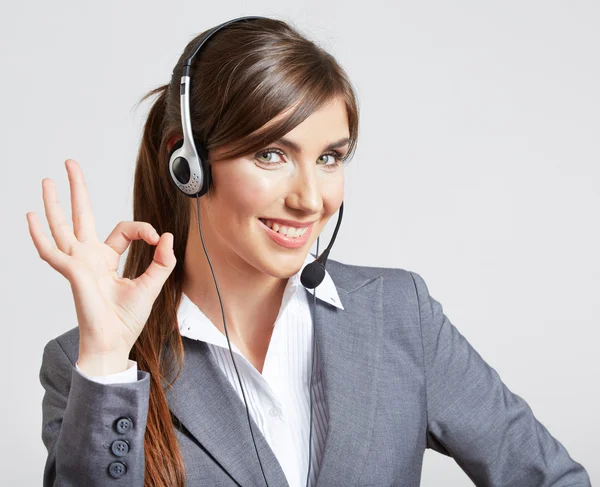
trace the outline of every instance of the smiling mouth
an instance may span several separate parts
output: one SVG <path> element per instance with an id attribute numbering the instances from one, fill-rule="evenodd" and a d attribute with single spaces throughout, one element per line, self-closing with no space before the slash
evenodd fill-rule
<path id="1" fill-rule="evenodd" d="M 311 228 L 312 224 L 308 226 L 302 227 L 297 227 L 282 225 L 276 222 L 273 222 L 267 219 L 259 218 L 262 223 L 273 231 L 279 234 L 288 238 L 300 238 Z"/>

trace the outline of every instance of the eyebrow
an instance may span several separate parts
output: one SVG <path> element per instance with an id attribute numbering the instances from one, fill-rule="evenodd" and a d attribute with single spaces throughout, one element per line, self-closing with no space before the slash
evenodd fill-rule
<path id="1" fill-rule="evenodd" d="M 273 142 L 282 145 L 292 149 L 294 151 L 299 153 L 302 152 L 301 147 L 296 143 L 283 137 Z M 349 138 L 347 137 L 339 140 L 328 145 L 324 150 L 330 150 L 341 147 L 345 145 L 349 142 Z"/>

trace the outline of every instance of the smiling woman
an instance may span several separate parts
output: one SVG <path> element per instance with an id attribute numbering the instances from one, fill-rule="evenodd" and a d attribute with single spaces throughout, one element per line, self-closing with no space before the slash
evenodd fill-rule
<path id="1" fill-rule="evenodd" d="M 331 217 L 338 212 L 335 239 L 343 211 L 345 167 L 355 152 L 358 134 L 358 102 L 347 74 L 332 56 L 282 20 L 250 16 L 228 22 L 195 37 L 184 49 L 168 82 L 142 97 L 158 95 L 148 115 L 135 167 L 133 222 L 120 222 L 103 244 L 98 241 L 83 174 L 75 160 L 66 162 L 72 196 L 73 232 L 62 215 L 53 184 L 43 180 L 44 202 L 56 247 L 44 237 L 36 218 L 30 217 L 30 230 L 41 257 L 70 280 L 79 325 L 50 341 L 45 348 L 39 377 L 44 388 L 42 438 L 48 450 L 43 485 L 227 486 L 326 487 L 358 485 L 418 487 L 425 448 L 452 456 L 476 484 L 493 486 L 590 486 L 588 474 L 535 417 L 529 405 L 509 389 L 449 320 L 419 274 L 408 270 L 350 265 L 332 260 L 323 268 L 331 245 L 316 260 L 309 252 Z M 304 277 L 307 266 L 323 270 L 314 287 Z M 122 279 L 117 272 L 120 257 L 130 245 Z"/>
<path id="2" fill-rule="evenodd" d="M 274 330 L 273 324 L 280 314 L 284 293 L 305 263 L 308 251 L 331 217 L 341 206 L 343 198 L 344 166 L 349 160 L 349 146 L 356 141 L 358 111 L 353 92 L 341 69 L 330 66 L 330 71 L 336 71 L 339 78 L 335 83 L 323 84 L 318 83 L 297 92 L 298 99 L 292 101 L 291 106 L 274 115 L 265 125 L 249 134 L 239 134 L 247 139 L 259 133 L 267 145 L 256 153 L 244 154 L 239 147 L 235 157 L 235 143 L 225 143 L 213 149 L 201 143 L 210 165 L 211 183 L 206 196 L 194 207 L 194 201 L 190 202 L 191 223 L 203 221 L 200 233 L 189 232 L 186 247 L 182 293 L 200 306 L 203 313 L 230 342 L 226 321 L 233 325 L 231 341 L 256 371 L 263 373 Z M 282 137 L 270 133 L 279 125 L 288 121 L 306 100 L 319 96 L 322 101 Z M 307 482 L 311 474 L 312 443 L 308 441 L 308 457 L 300 450 L 293 461 L 296 471 L 307 471 Z M 222 304 L 218 288 L 212 284 L 213 260 L 219 271 L 219 286 L 227 291 L 227 310 Z M 180 134 L 170 137 L 167 147 L 172 161 L 182 143 Z M 278 456 L 291 481 L 299 475 L 290 471 L 279 451 Z M 312 430 L 312 419 L 308 425 L 292 420 L 300 431 Z M 248 406 L 239 376 L 244 405 Z M 263 475 L 264 470 L 257 453 Z M 308 390 L 299 393 L 309 395 Z M 197 252 L 202 247 L 205 253 Z"/>
<path id="3" fill-rule="evenodd" d="M 223 484 L 230 475 L 244 485 L 250 484 L 225 457 L 222 448 L 208 448 L 219 469 L 208 467 L 209 458 L 190 464 L 190 454 L 198 460 L 198 453 L 189 449 L 189 438 L 178 429 L 168 428 L 176 405 L 169 401 L 165 384 L 172 384 L 185 367 L 184 354 L 186 334 L 194 331 L 181 312 L 186 301 L 203 316 L 206 333 L 216 338 L 204 340 L 225 374 L 233 380 L 234 362 L 214 348 L 226 334 L 244 367 L 240 372 L 245 382 L 260 381 L 246 392 L 256 432 L 271 446 L 289 483 L 295 484 L 308 475 L 314 484 L 322 455 L 326 418 L 320 411 L 312 425 L 312 396 L 302 377 L 312 377 L 311 328 L 297 345 L 302 348 L 287 351 L 273 341 L 275 324 L 294 318 L 294 310 L 308 298 L 290 293 L 297 288 L 299 273 L 310 260 L 309 250 L 333 214 L 339 210 L 344 197 L 344 169 L 356 149 L 359 116 L 357 98 L 347 74 L 331 55 L 284 21 L 264 17 L 232 23 L 215 34 L 211 28 L 191 40 L 176 63 L 170 82 L 149 92 L 141 100 L 158 95 L 148 115 L 135 169 L 133 216 L 135 222 L 144 222 L 162 236 L 157 248 L 133 237 L 124 268 L 124 279 L 136 280 L 150 278 L 153 263 L 168 270 L 172 256 L 163 254 L 172 234 L 174 268 L 152 301 L 148 296 L 148 312 L 140 313 L 125 340 L 125 353 L 92 354 L 99 336 L 108 343 L 106 324 L 98 331 L 83 323 L 70 333 L 77 333 L 79 349 L 73 351 L 77 379 L 99 382 L 123 381 L 122 373 L 142 373 L 136 385 L 141 405 L 147 392 L 148 412 L 134 421 L 143 437 L 143 449 L 136 439 L 130 442 L 129 462 L 108 462 L 115 474 L 139 480 L 141 474 L 146 485 L 176 486 L 193 485 L 203 475 L 208 485 Z M 188 116 L 196 145 L 206 151 L 208 190 L 199 200 L 189 198 L 177 190 L 169 173 L 169 155 L 184 143 L 183 115 Z M 45 482 L 68 481 L 89 486 L 99 481 L 90 472 L 79 471 L 69 478 L 63 458 L 49 454 Z M 285 401 L 290 394 L 304 399 L 288 407 L 290 419 L 286 430 L 274 431 L 260 405 L 269 401 Z M 290 363 L 289 389 L 283 388 L 284 374 L 278 379 L 280 386 L 265 377 L 281 367 L 267 364 L 267 351 L 271 349 L 271 361 L 290 352 L 304 355 L 298 364 Z M 64 411 L 45 408 L 45 443 L 58 449 L 51 425 L 55 415 L 63 417 Z M 189 75 L 189 108 L 182 105 L 182 78 Z M 43 370 L 56 369 L 50 358 L 53 341 L 47 348 Z M 209 33 L 210 39 L 189 66 L 188 61 Z M 213 283 L 213 266 L 220 290 L 226 297 L 222 311 L 219 291 Z M 301 315 L 305 327 L 311 320 L 307 307 Z M 54 379 L 43 373 L 42 381 L 47 388 Z M 256 458 L 251 457 L 247 470 L 256 468 Z M 199 421 L 210 425 L 209 411 Z M 193 231 L 201 217 L 201 233 Z M 227 387 L 238 388 L 234 379 Z M 70 435 L 65 427 L 60 438 Z"/>

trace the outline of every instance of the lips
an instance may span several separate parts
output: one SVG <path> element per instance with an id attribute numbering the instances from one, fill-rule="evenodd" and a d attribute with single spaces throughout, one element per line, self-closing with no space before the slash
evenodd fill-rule
<path id="1" fill-rule="evenodd" d="M 281 246 L 287 248 L 298 248 L 304 246 L 308 240 L 312 231 L 313 225 L 311 224 L 303 235 L 299 237 L 288 237 L 275 231 L 268 226 L 260 217 L 258 220 L 261 227 L 266 231 L 268 236 L 274 241 Z"/>

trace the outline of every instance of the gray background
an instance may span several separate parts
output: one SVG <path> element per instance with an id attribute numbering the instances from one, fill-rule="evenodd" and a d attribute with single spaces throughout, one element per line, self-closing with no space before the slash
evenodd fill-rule
<path id="1" fill-rule="evenodd" d="M 587 468 L 594 484 L 600 482 L 598 344 L 599 261 L 600 155 L 600 3 L 589 1 L 460 2 L 372 2 L 350 6 L 347 1 L 297 2 L 277 0 L 252 5 L 248 2 L 20 2 L 4 6 L 0 17 L 2 82 L 2 219 L 8 229 L 2 237 L 2 319 L 4 344 L 0 357 L 3 376 L 0 467 L 3 485 L 40 485 L 46 452 L 40 438 L 42 387 L 37 380 L 44 343 L 77 324 L 69 282 L 39 258 L 27 229 L 26 212 L 36 211 L 50 235 L 43 211 L 41 180 L 48 176 L 56 182 L 64 211 L 70 217 L 69 188 L 64 162 L 69 157 L 81 163 L 90 192 L 100 238 L 104 239 L 120 220 L 130 220 L 134 162 L 148 103 L 134 107 L 141 94 L 167 81 L 185 43 L 204 29 L 240 15 L 272 15 L 288 21 L 337 57 L 356 85 L 361 109 L 361 131 L 358 150 L 346 173 L 345 217 L 331 257 L 346 263 L 406 268 L 420 273 L 450 319 L 512 390 L 528 402 L 538 419 L 564 444 L 571 456 Z M 464 486 L 472 483 L 452 459 L 428 450 L 423 463 L 423 486 Z M 336 222 L 333 218 L 320 242 L 323 249 Z"/>

